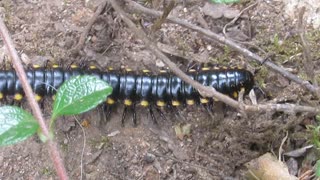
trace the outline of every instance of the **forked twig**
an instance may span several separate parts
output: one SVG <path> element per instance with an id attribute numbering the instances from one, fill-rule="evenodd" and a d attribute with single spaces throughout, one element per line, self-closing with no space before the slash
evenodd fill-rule
<path id="1" fill-rule="evenodd" d="M 98 7 L 94 14 L 89 21 L 87 25 L 82 33 L 76 46 L 72 49 L 71 48 L 71 53 L 75 55 L 77 55 L 79 52 L 83 47 L 86 39 L 93 25 L 97 19 L 100 14 L 101 14 L 105 7 L 107 3 L 107 1 L 103 1 Z"/>
<path id="2" fill-rule="evenodd" d="M 50 138 L 49 131 L 45 123 L 42 113 L 38 104 L 35 99 L 33 92 L 30 85 L 29 85 L 26 74 L 21 63 L 21 61 L 15 48 L 12 40 L 9 34 L 8 30 L 1 17 L 0 18 L 0 32 L 4 42 L 12 59 L 12 63 L 14 68 L 15 69 L 21 83 L 21 84 L 33 113 L 39 124 L 43 134 L 48 139 L 47 144 L 48 142 L 48 150 L 51 158 L 54 164 L 57 174 L 61 180 L 66 180 L 68 179 L 64 165 L 60 156 L 59 153 L 58 149 L 55 142 Z"/>
<path id="3" fill-rule="evenodd" d="M 228 36 L 226 32 L 227 27 L 228 27 L 234 24 L 241 16 L 244 12 L 248 10 L 254 6 L 255 6 L 257 5 L 259 1 L 257 1 L 255 2 L 242 10 L 235 18 L 224 26 L 223 31 L 223 33 L 227 38 Z"/>
<path id="4" fill-rule="evenodd" d="M 184 27 L 191 29 L 200 33 L 210 38 L 228 46 L 232 48 L 247 57 L 265 65 L 271 69 L 272 70 L 293 81 L 305 88 L 318 97 L 320 97 L 320 88 L 309 83 L 309 82 L 302 79 L 280 67 L 272 62 L 267 60 L 267 61 L 263 58 L 252 52 L 240 46 L 240 45 L 225 37 L 217 34 L 209 30 L 200 27 L 181 19 L 173 17 L 169 15 L 166 20 L 173 23 L 178 24 Z M 162 15 L 162 13 L 145 7 L 131 0 L 125 0 L 128 4 L 129 9 L 140 13 L 142 13 L 153 16 L 158 17 Z"/>

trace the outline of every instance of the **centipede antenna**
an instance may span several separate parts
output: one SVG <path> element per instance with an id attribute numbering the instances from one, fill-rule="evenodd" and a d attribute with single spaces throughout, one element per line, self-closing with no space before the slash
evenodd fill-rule
<path id="1" fill-rule="evenodd" d="M 125 106 L 123 112 L 121 122 L 121 124 L 124 128 L 124 123 L 126 115 L 128 108 L 129 107 Z"/>
<path id="2" fill-rule="evenodd" d="M 149 107 L 149 112 L 152 120 L 155 124 L 159 124 L 158 123 L 154 115 L 151 104 Z"/>

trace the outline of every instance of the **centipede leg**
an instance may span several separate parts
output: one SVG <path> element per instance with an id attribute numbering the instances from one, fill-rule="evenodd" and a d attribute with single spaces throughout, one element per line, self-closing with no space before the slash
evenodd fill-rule
<path id="1" fill-rule="evenodd" d="M 104 105 L 105 118 L 105 122 L 109 122 L 108 121 L 110 118 L 112 110 L 112 105 Z"/>
<path id="2" fill-rule="evenodd" d="M 186 121 L 185 117 L 181 114 L 181 112 L 178 107 L 174 107 L 176 106 L 172 107 L 172 108 L 175 113 L 176 117 L 179 117 L 176 119 L 183 119 L 181 120 Z"/>
<path id="3" fill-rule="evenodd" d="M 193 61 L 189 62 L 187 65 L 187 70 L 186 68 L 187 73 L 190 69 L 195 69 L 193 68 L 197 66 L 197 62 Z"/>
<path id="4" fill-rule="evenodd" d="M 161 118 L 165 120 L 166 122 L 167 120 L 167 119 L 163 113 L 160 108 L 156 107 L 157 112 L 160 114 Z"/>
<path id="5" fill-rule="evenodd" d="M 126 115 L 128 108 L 128 106 L 125 106 L 123 112 L 121 122 L 122 126 L 124 126 L 124 123 Z"/>
<path id="6" fill-rule="evenodd" d="M 154 123 L 154 124 L 158 124 L 158 123 L 154 115 L 152 108 L 152 106 L 149 106 L 149 111 L 151 118 Z"/>
<path id="7" fill-rule="evenodd" d="M 7 104 L 11 105 L 11 106 L 15 105 L 14 102 L 14 100 L 10 98 L 9 99 L 7 102 Z"/>
<path id="8" fill-rule="evenodd" d="M 134 126 L 137 126 L 137 121 L 136 116 L 135 105 L 133 104 L 131 108 L 132 112 L 132 119 Z"/>
<path id="9" fill-rule="evenodd" d="M 38 102 L 42 110 L 44 110 L 44 99 L 42 99 Z"/>
<path id="10" fill-rule="evenodd" d="M 214 116 L 212 112 L 212 107 L 211 109 L 212 105 L 211 104 L 211 108 L 210 105 L 206 104 L 202 104 L 202 107 L 204 107 L 208 113 L 211 118 L 214 119 Z"/>

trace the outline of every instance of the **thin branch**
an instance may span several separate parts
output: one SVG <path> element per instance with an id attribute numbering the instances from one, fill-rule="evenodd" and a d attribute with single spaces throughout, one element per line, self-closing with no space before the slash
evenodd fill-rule
<path id="1" fill-rule="evenodd" d="M 76 55 L 81 51 L 84 45 L 86 39 L 93 25 L 94 24 L 98 17 L 103 11 L 107 3 L 107 1 L 103 1 L 98 7 L 94 14 L 89 21 L 87 25 L 82 33 L 80 37 L 77 45 L 72 49 L 71 50 L 71 54 Z"/>
<path id="2" fill-rule="evenodd" d="M 60 179 L 64 180 L 68 179 L 65 168 L 64 166 L 57 147 L 55 142 L 50 137 L 48 129 L 46 126 L 42 113 L 38 104 L 35 99 L 33 92 L 30 85 L 29 85 L 26 74 L 21 63 L 21 61 L 15 48 L 12 40 L 9 34 L 8 30 L 3 21 L 1 17 L 0 18 L 0 32 L 4 42 L 12 59 L 12 62 L 20 81 L 27 98 L 29 104 L 35 117 L 37 120 L 44 135 L 48 140 L 48 150 L 51 158 L 54 163 L 55 168 L 58 175 Z"/>
<path id="3" fill-rule="evenodd" d="M 257 5 L 259 1 L 257 1 L 255 2 L 244 9 L 231 21 L 224 26 L 223 31 L 223 33 L 227 38 L 228 36 L 226 32 L 227 27 L 233 25 L 241 16 L 244 12 Z"/>
<path id="4" fill-rule="evenodd" d="M 301 85 L 308 90 L 318 97 L 320 97 L 320 88 L 311 84 L 307 81 L 303 80 L 299 78 L 293 74 L 287 71 L 268 60 L 267 61 L 263 58 L 252 52 L 242 47 L 238 44 L 223 36 L 217 34 L 209 30 L 200 27 L 181 19 L 173 17 L 169 15 L 167 18 L 167 21 L 174 23 L 193 30 L 198 32 L 202 34 L 223 44 L 227 45 L 245 56 L 258 62 L 265 65 L 274 71 L 291 80 Z M 157 17 L 161 16 L 162 13 L 145 7 L 131 0 L 125 0 L 128 4 L 129 9 L 141 13 L 145 13 L 145 14 Z"/>
<path id="5" fill-rule="evenodd" d="M 287 104 L 260 104 L 252 106 L 250 105 L 244 105 L 244 110 L 251 112 L 257 112 L 270 111 L 274 111 L 292 113 L 305 112 L 316 113 L 320 113 L 320 107 L 316 107 L 306 106 L 299 105 L 286 103 Z"/>
<path id="6" fill-rule="evenodd" d="M 200 62 L 204 63 L 207 62 L 207 57 L 200 54 L 194 53 L 190 51 L 186 51 L 180 50 L 172 46 L 158 42 L 157 45 L 160 50 L 165 53 L 172 55 L 188 60 L 196 62 Z"/>
<path id="7" fill-rule="evenodd" d="M 300 38 L 302 43 L 303 55 L 304 59 L 303 63 L 304 67 L 304 70 L 308 77 L 313 83 L 314 81 L 314 68 L 313 70 L 314 65 L 312 61 L 310 49 L 309 44 L 306 37 L 305 36 L 305 32 L 303 22 L 303 18 L 305 11 L 305 7 L 302 7 L 300 10 L 299 14 L 298 23 L 298 30 Z"/>

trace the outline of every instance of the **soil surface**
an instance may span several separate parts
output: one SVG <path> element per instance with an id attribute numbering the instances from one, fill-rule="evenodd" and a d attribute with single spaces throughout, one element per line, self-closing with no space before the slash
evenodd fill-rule
<path id="1" fill-rule="evenodd" d="M 288 139 L 282 147 L 285 153 L 310 144 L 310 134 L 305 126 L 315 124 L 314 114 L 290 114 L 270 112 L 249 114 L 245 117 L 232 108 L 220 103 L 215 103 L 211 115 L 201 106 L 171 108 L 164 110 L 165 120 L 156 113 L 157 124 L 153 123 L 147 110 L 137 106 L 138 126 L 134 127 L 129 113 L 123 128 L 120 124 L 124 106 L 120 103 L 106 122 L 102 108 L 97 108 L 82 115 L 62 118 L 57 121 L 55 136 L 70 179 L 226 179 L 243 179 L 247 170 L 245 164 L 267 152 L 272 152 L 277 155 L 283 138 L 288 131 Z M 33 0 L 2 0 L 0 4 L 0 10 L 17 48 L 24 62 L 33 64 L 56 63 L 64 65 L 72 63 L 84 63 L 93 62 L 100 67 L 110 66 L 120 70 L 121 66 L 131 68 L 137 72 L 147 68 L 156 74 L 161 68 L 165 68 L 164 64 L 154 56 L 121 20 L 109 4 L 93 25 L 85 41 L 85 45 L 79 55 L 72 54 L 71 49 L 76 46 L 81 34 L 93 15 L 100 1 L 56 0 L 47 1 Z M 184 52 L 184 57 L 174 56 L 162 48 L 170 58 L 183 69 L 194 60 L 188 58 L 187 52 L 192 53 L 199 57 L 196 61 L 217 64 L 242 66 L 256 74 L 256 83 L 264 93 L 257 94 L 259 103 L 272 102 L 287 102 L 305 105 L 319 105 L 318 101 L 298 85 L 262 66 L 247 59 L 228 47 L 209 40 L 195 32 L 175 24 L 163 24 L 157 30 L 152 28 L 156 18 L 134 12 L 126 8 L 135 23 L 151 36 L 152 40 Z M 240 44 L 258 54 L 271 60 L 308 81 L 308 67 L 304 66 L 301 42 L 299 38 L 296 21 L 281 10 L 285 5 L 278 1 L 260 1 L 244 12 L 234 24 L 229 24 L 226 28 L 226 34 Z M 48 154 L 47 147 L 35 137 L 13 146 L 1 147 L 0 156 L 0 179 L 58 179 Z M 249 1 L 227 6 L 213 5 L 205 1 L 177 1 L 170 14 L 220 34 L 224 33 L 223 28 L 244 9 L 255 2 Z M 316 75 L 314 83 L 319 83 L 319 59 L 320 35 L 318 31 L 307 25 L 306 32 L 311 49 L 313 66 L 311 70 Z M 165 9 L 162 1 L 138 1 L 142 5 L 160 11 Z M 45 101 L 44 113 L 49 120 L 52 100 L 48 97 Z M 298 167 L 291 172 L 297 175 L 305 156 L 294 159 Z M 7 63 L 8 59 L 2 42 L 0 55 L 2 63 Z M 185 137 L 176 132 L 181 128 L 186 130 Z M 245 103 L 251 103 L 247 96 Z M 27 103 L 23 103 L 23 107 L 27 108 Z M 284 157 L 285 162 L 291 157 Z M 315 157 L 310 164 L 314 164 Z"/>

